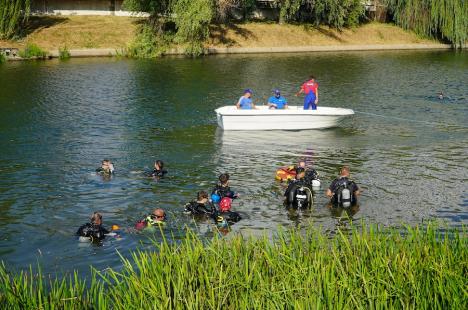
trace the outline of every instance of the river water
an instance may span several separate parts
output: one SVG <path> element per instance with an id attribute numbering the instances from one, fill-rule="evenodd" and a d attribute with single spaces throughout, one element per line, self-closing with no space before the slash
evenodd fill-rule
<path id="1" fill-rule="evenodd" d="M 215 232 L 210 223 L 197 223 L 182 213 L 183 204 L 193 198 L 198 190 L 210 190 L 221 172 L 230 172 L 232 187 L 242 195 L 232 206 L 243 215 L 243 220 L 233 226 L 231 234 L 260 235 L 277 231 L 278 227 L 315 226 L 333 235 L 338 227 L 348 227 L 350 220 L 387 225 L 415 224 L 434 219 L 441 221 L 451 228 L 468 224 L 468 194 L 466 186 L 468 167 L 468 52 L 406 51 L 218 56 L 197 59 L 167 58 L 154 60 L 98 59 L 74 59 L 69 61 L 19 62 L 0 65 L 0 259 L 15 268 L 24 268 L 31 264 L 41 263 L 46 272 L 88 271 L 91 264 L 100 270 L 121 265 L 117 250 L 125 257 L 137 247 L 150 248 L 148 236 L 160 240 L 161 234 L 135 233 L 127 229 L 157 206 L 168 211 L 168 223 L 163 232 L 168 239 L 179 239 L 184 233 L 185 227 L 192 227 L 202 236 L 210 238 Z M 224 132 L 216 126 L 215 108 L 235 103 L 244 88 L 253 88 L 256 103 L 263 103 L 274 88 L 280 88 L 291 104 L 300 104 L 302 99 L 293 97 L 299 85 L 311 73 L 315 74 L 320 85 L 320 105 L 355 109 L 356 115 L 335 129 L 289 132 Z M 303 157 L 319 171 L 323 184 L 310 211 L 286 211 L 282 205 L 283 186 L 274 180 L 275 170 L 280 166 L 295 163 Z M 343 164 L 350 164 L 353 178 L 364 190 L 359 207 L 347 212 L 327 207 L 324 191 Z M 77 242 L 74 232 L 96 210 L 102 212 L 106 225 L 119 224 L 124 230 L 122 240 L 109 239 L 101 247 Z M 163 159 L 169 171 L 167 179 L 157 182 L 142 175 L 155 159 Z M 105 157 L 115 162 L 116 174 L 111 180 L 104 180 L 93 172 Z M 439 100 L 436 94 L 442 90 L 447 98 Z"/>

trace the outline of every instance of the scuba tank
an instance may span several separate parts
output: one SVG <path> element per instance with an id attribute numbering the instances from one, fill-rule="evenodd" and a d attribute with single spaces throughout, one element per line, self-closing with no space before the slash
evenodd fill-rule
<path id="1" fill-rule="evenodd" d="M 349 207 L 351 204 L 351 194 L 349 189 L 348 188 L 344 188 L 341 192 L 341 203 L 343 207 Z"/>
<path id="2" fill-rule="evenodd" d="M 287 198 L 288 206 L 290 207 L 299 208 L 303 208 L 310 207 L 312 203 L 312 197 L 310 189 L 308 187 L 300 185 L 294 185 L 290 190 L 288 195 Z"/>
<path id="3" fill-rule="evenodd" d="M 350 206 L 351 206 L 352 198 L 352 194 L 349 188 L 348 187 L 348 182 L 347 180 L 343 180 L 340 185 L 337 192 L 337 201 L 336 201 L 338 205 L 346 208 Z"/>

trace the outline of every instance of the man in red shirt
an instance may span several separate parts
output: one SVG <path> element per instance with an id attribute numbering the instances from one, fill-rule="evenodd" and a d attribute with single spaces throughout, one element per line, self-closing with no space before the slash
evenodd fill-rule
<path id="1" fill-rule="evenodd" d="M 318 97 L 318 85 L 315 81 L 315 76 L 311 75 L 308 81 L 307 81 L 301 85 L 301 89 L 300 90 L 295 96 L 297 96 L 302 93 L 306 94 L 305 95 L 304 102 L 304 109 L 309 109 L 310 107 L 313 111 L 317 109 Z"/>

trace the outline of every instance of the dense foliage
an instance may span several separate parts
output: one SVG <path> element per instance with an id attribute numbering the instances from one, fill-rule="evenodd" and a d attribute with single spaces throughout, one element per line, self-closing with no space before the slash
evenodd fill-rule
<path id="1" fill-rule="evenodd" d="M 399 25 L 406 29 L 410 29 L 419 34 L 432 37 L 446 39 L 455 46 L 460 47 L 467 43 L 468 37 L 468 1 L 464 0 L 385 0 L 393 16 L 394 21 Z"/>
<path id="2" fill-rule="evenodd" d="M 186 53 L 192 55 L 198 55 L 203 53 L 203 44 L 209 35 L 209 26 L 214 16 L 214 12 L 212 4 L 212 0 L 179 0 L 174 3 L 173 12 L 176 17 L 175 20 L 177 31 L 175 38 L 175 43 L 187 44 Z"/>
<path id="3" fill-rule="evenodd" d="M 88 283 L 76 273 L 62 280 L 57 280 L 29 270 L 19 273 L 9 273 L 4 265 L 0 265 L 0 304 L 6 309 L 254 309 L 416 309 L 468 309 L 468 252 L 466 231 L 441 231 L 431 226 L 424 228 L 388 229 L 381 231 L 375 227 L 363 228 L 361 232 L 354 230 L 349 234 L 339 233 L 332 238 L 312 229 L 305 233 L 297 231 L 280 232 L 273 241 L 268 238 L 246 239 L 241 236 L 233 236 L 230 240 L 216 239 L 207 244 L 192 234 L 177 244 L 155 243 L 156 251 L 134 253 L 132 260 L 123 260 L 123 268 L 117 271 L 95 272 Z"/>
<path id="4" fill-rule="evenodd" d="M 361 0 L 276 0 L 276 4 L 280 9 L 280 22 L 290 22 L 294 21 L 314 23 L 316 25 L 324 24 L 339 29 L 343 27 L 348 27 L 357 26 L 364 14 L 364 7 Z"/>
<path id="5" fill-rule="evenodd" d="M 17 34 L 20 30 L 22 25 L 26 22 L 29 16 L 30 10 L 30 0 L 0 0 L 0 39 L 7 39 L 12 37 Z"/>

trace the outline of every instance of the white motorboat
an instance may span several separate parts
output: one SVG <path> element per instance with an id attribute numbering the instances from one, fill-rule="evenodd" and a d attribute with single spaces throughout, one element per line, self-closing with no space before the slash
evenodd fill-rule
<path id="1" fill-rule="evenodd" d="M 217 114 L 217 121 L 219 126 L 225 130 L 291 130 L 314 129 L 320 129 L 334 127 L 338 126 L 343 119 L 354 114 L 354 110 L 350 109 L 327 107 L 320 106 L 315 110 L 305 110 L 299 106 L 291 106 L 287 109 L 270 109 L 266 106 L 258 106 L 257 109 L 247 110 L 238 109 L 234 106 L 224 106 L 214 110 Z"/>

